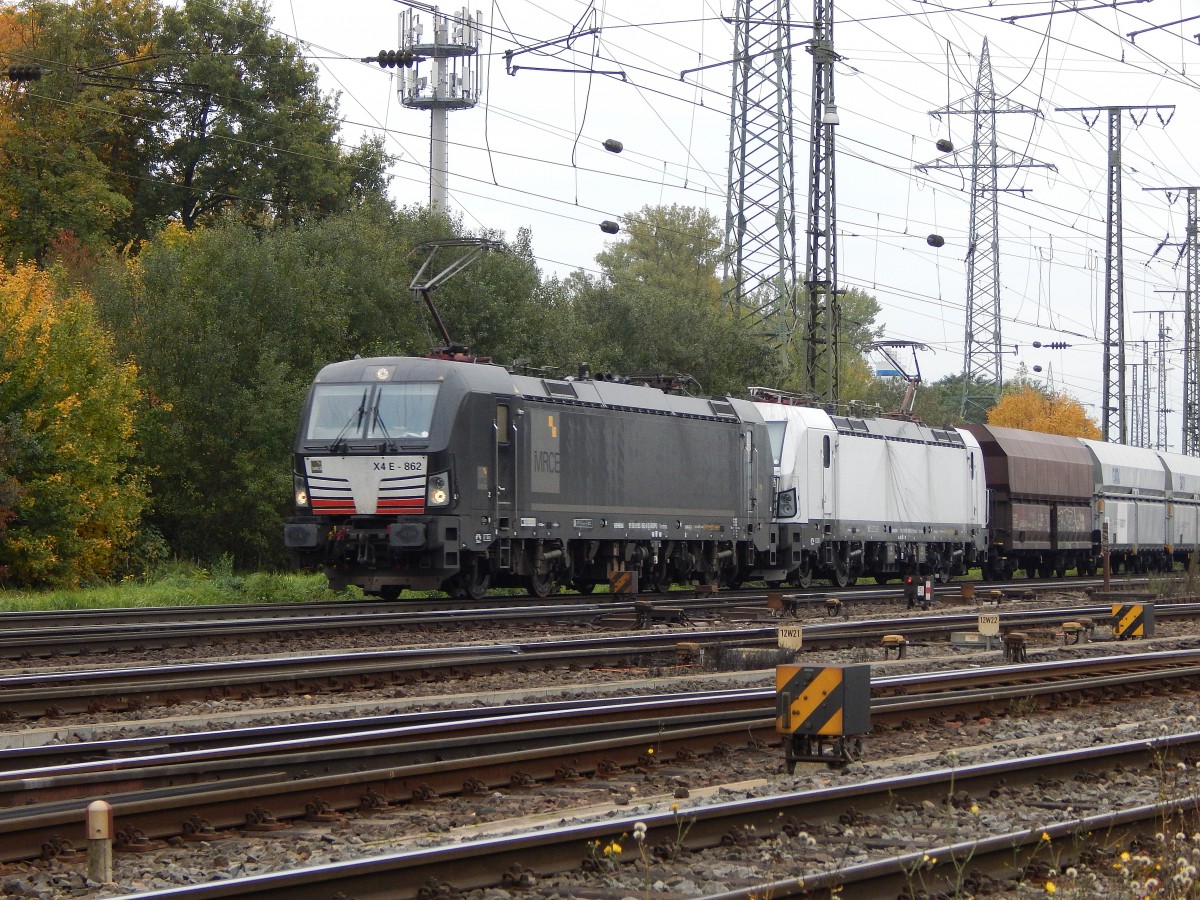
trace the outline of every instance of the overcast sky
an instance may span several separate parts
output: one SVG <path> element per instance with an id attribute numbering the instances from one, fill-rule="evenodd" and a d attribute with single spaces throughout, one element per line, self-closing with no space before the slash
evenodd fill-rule
<path id="1" fill-rule="evenodd" d="M 983 39 L 988 38 L 997 96 L 1042 112 L 998 116 L 999 148 L 1054 167 L 1001 171 L 1001 198 L 1001 311 L 1006 375 L 1023 362 L 1084 402 L 1099 420 L 1103 330 L 1107 119 L 1055 111 L 1056 107 L 1176 104 L 1176 110 L 1124 116 L 1122 127 L 1127 361 L 1141 363 L 1143 339 L 1156 340 L 1159 316 L 1142 312 L 1167 309 L 1172 344 L 1167 364 L 1170 448 L 1179 450 L 1184 297 L 1185 268 L 1174 245 L 1185 237 L 1186 203 L 1143 188 L 1199 184 L 1200 87 L 1200 19 L 1128 38 L 1127 34 L 1190 16 L 1181 0 L 1164 0 L 1079 12 L 1051 2 L 942 5 L 901 0 L 867 0 L 836 8 L 837 165 L 840 285 L 865 289 L 879 299 L 887 338 L 925 342 L 933 351 L 919 356 L 922 374 L 930 381 L 962 370 L 970 173 L 916 173 L 914 166 L 941 158 L 934 141 L 948 136 L 969 162 L 971 116 L 931 117 L 928 113 L 973 94 Z M 479 11 L 482 100 L 475 109 L 450 114 L 450 202 L 468 229 L 529 230 L 544 274 L 596 269 L 595 256 L 611 238 L 597 226 L 657 203 L 704 206 L 724 223 L 728 175 L 731 66 L 733 35 L 734 0 L 502 0 Z M 399 105 L 396 72 L 356 60 L 398 46 L 399 17 L 411 5 L 393 0 L 272 0 L 276 28 L 300 41 L 328 90 L 339 92 L 349 141 L 366 132 L 386 134 L 395 199 L 406 204 L 428 203 L 429 114 Z M 804 278 L 811 56 L 798 46 L 792 56 L 799 270 Z M 811 22 L 811 5 L 792 5 L 794 23 Z M 1033 341 L 1071 343 L 1063 350 L 1034 349 Z M 610 137 L 626 146 L 619 156 L 600 147 Z M 514 51 L 515 75 L 506 71 L 505 51 Z M 946 238 L 937 250 L 925 240 L 933 232 Z M 441 12 L 459 16 L 463 7 L 441 6 Z M 564 37 L 596 26 L 600 34 Z M 418 12 L 429 35 L 430 13 Z M 797 26 L 796 42 L 811 33 Z"/>

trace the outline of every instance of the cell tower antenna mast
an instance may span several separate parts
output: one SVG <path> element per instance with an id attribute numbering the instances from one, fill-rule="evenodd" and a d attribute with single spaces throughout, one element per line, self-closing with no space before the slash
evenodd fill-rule
<path id="1" fill-rule="evenodd" d="M 422 58 L 430 62 L 430 72 L 425 76 L 409 62 L 401 75 L 400 100 L 405 108 L 429 110 L 431 115 L 429 175 L 430 179 L 430 206 L 446 212 L 448 208 L 448 111 L 474 108 L 478 100 L 480 77 L 476 56 L 480 45 L 479 12 L 473 18 L 465 7 L 457 17 L 442 16 L 436 7 L 427 7 L 432 19 L 430 40 L 424 34 L 424 26 L 413 9 L 406 9 L 400 13 L 399 37 L 402 59 Z M 380 53 L 380 64 L 385 65 L 384 53 Z"/>
<path id="2" fill-rule="evenodd" d="M 969 115 L 973 117 L 973 134 L 969 164 L 955 153 L 952 160 L 924 164 L 916 168 L 923 172 L 940 169 L 971 170 L 970 226 L 967 256 L 966 323 L 964 345 L 961 415 L 969 421 L 983 421 L 989 408 L 999 401 L 1003 385 L 1003 359 L 1000 308 L 999 193 L 1010 190 L 1024 192 L 1024 188 L 1002 188 L 998 185 L 1000 169 L 1037 168 L 1055 169 L 1054 165 L 1040 163 L 1007 150 L 1000 152 L 996 129 L 996 115 L 1004 113 L 1042 114 L 1009 98 L 996 98 L 988 42 L 985 37 L 982 47 L 975 90 L 971 96 L 931 112 L 932 116 Z"/>

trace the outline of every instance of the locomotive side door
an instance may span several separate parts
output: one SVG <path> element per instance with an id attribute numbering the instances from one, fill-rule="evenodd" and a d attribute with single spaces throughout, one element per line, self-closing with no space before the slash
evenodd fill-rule
<path id="1" fill-rule="evenodd" d="M 493 429 L 493 456 L 491 493 L 493 509 L 493 519 L 499 532 L 511 530 L 516 503 L 515 462 L 516 446 L 516 434 L 515 411 L 509 401 L 498 401 L 495 406 Z"/>

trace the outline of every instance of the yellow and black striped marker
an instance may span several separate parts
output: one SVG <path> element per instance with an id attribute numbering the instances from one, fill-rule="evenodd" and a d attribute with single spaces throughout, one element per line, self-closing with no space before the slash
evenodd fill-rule
<path id="1" fill-rule="evenodd" d="M 777 732 L 784 735 L 841 736 L 866 734 L 870 729 L 870 666 L 822 667 L 782 665 L 776 667 L 777 707 Z"/>
<path id="2" fill-rule="evenodd" d="M 638 584 L 637 573 L 630 571 L 614 572 L 610 577 L 610 593 L 615 594 L 634 594 L 638 593 Z"/>
<path id="3" fill-rule="evenodd" d="M 1150 637 L 1154 637 L 1154 604 L 1129 604 L 1113 603 L 1111 625 L 1114 639 L 1119 640 Z"/>

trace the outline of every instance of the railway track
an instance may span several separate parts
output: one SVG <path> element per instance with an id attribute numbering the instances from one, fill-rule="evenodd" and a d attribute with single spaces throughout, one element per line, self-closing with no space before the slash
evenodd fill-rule
<path id="1" fill-rule="evenodd" d="M 141 894 L 147 900 L 203 900 L 233 896 L 263 900 L 322 900 L 338 894 L 363 900 L 429 897 L 436 888 L 445 896 L 487 887 L 536 887 L 543 877 L 598 864 L 588 849 L 622 836 L 642 833 L 657 865 L 684 864 L 707 850 L 761 844 L 781 835 L 841 834 L 841 840 L 826 840 L 805 854 L 803 842 L 788 859 L 789 868 L 805 874 L 785 879 L 767 878 L 743 889 L 706 895 L 708 900 L 777 896 L 868 898 L 900 895 L 907 890 L 961 892 L 966 881 L 1012 882 L 1025 868 L 1047 867 L 1048 846 L 1056 845 L 1060 865 L 1099 833 L 1113 843 L 1158 827 L 1164 818 L 1185 812 L 1200 800 L 1194 793 L 1168 801 L 1134 804 L 1081 817 L 1068 814 L 1034 813 L 1033 823 L 998 834 L 981 834 L 978 825 L 959 826 L 960 839 L 903 853 L 885 845 L 852 862 L 837 853 L 850 842 L 846 811 L 859 826 L 894 814 L 897 808 L 948 807 L 948 798 L 964 798 L 978 807 L 998 797 L 1018 795 L 1036 786 L 1043 797 L 1055 782 L 1063 811 L 1069 808 L 1080 784 L 1116 771 L 1154 781 L 1165 765 L 1200 754 L 1200 734 L 1189 733 L 1148 741 L 1125 742 L 1013 760 L 958 767 L 783 795 L 703 804 L 685 810 L 652 808 L 631 816 L 546 827 L 536 831 L 444 844 L 436 847 Z"/>
<path id="2" fill-rule="evenodd" d="M 59 846 L 53 836 L 82 830 L 81 811 L 90 799 L 103 798 L 113 803 L 126 846 L 173 837 L 220 839 L 229 830 L 273 826 L 292 821 L 329 821 L 348 811 L 376 811 L 448 797 L 486 796 L 494 790 L 527 790 L 538 784 L 568 784 L 619 777 L 623 772 L 702 767 L 712 754 L 751 753 L 771 770 L 779 766 L 773 689 L 749 689 L 457 710 L 438 710 L 392 716 L 5 751 L 0 754 L 0 860 L 29 859 Z M 1119 697 L 1196 687 L 1200 680 L 1200 649 L 996 667 L 984 673 L 971 669 L 926 675 L 878 678 L 873 681 L 872 719 L 877 733 L 982 712 L 995 716 L 1012 703 L 1052 705 L 1077 702 L 1077 697 Z"/>
<path id="3" fill-rule="evenodd" d="M 493 598 L 472 605 L 456 600 L 349 602 L 192 606 L 0 613 L 0 658 L 50 658 L 129 649 L 145 650 L 197 645 L 205 642 L 277 636 L 283 627 L 291 634 L 319 634 L 340 631 L 395 631 L 475 624 L 485 628 L 499 622 L 574 622 L 615 626 L 637 624 L 640 601 L 607 595 L 561 595 L 540 600 L 533 598 Z M 768 616 L 767 593 L 761 590 L 743 590 L 710 595 L 681 591 L 641 597 L 641 602 L 657 609 L 672 609 L 690 618 L 761 619 Z M 792 610 L 822 608 L 830 595 L 850 604 L 885 602 L 903 603 L 901 586 L 837 590 L 783 591 Z M 944 596 L 957 593 L 964 583 L 981 592 L 1000 590 L 1009 597 L 1099 587 L 1097 579 L 992 583 L 957 582 L 939 587 Z M 1144 582 L 1131 580 L 1123 583 L 1123 589 L 1132 590 Z"/>
<path id="4" fill-rule="evenodd" d="M 768 651 L 777 646 L 777 627 L 709 628 L 685 628 L 568 639 L 376 651 L 335 652 L 169 665 L 135 666 L 46 672 L 38 671 L 0 677 L 0 717 L 9 721 L 21 719 L 53 719 L 84 712 L 118 712 L 176 705 L 189 700 L 245 699 L 255 696 L 334 692 L 462 678 L 505 671 L 551 671 L 556 669 L 625 666 L 670 666 L 679 662 L 681 652 L 692 665 L 697 648 L 710 668 L 721 665 L 712 659 L 737 647 Z M 805 625 L 804 638 L 808 649 L 876 645 L 885 634 L 902 634 L 910 641 L 946 640 L 951 632 L 976 627 L 975 613 L 892 617 L 851 621 L 824 621 Z M 1002 628 L 1054 629 L 1068 619 L 1091 618 L 1105 620 L 1112 610 L 1102 605 L 1036 610 L 1003 610 L 1000 623 Z M 1159 620 L 1200 617 L 1200 603 L 1182 603 L 1158 607 Z"/>

